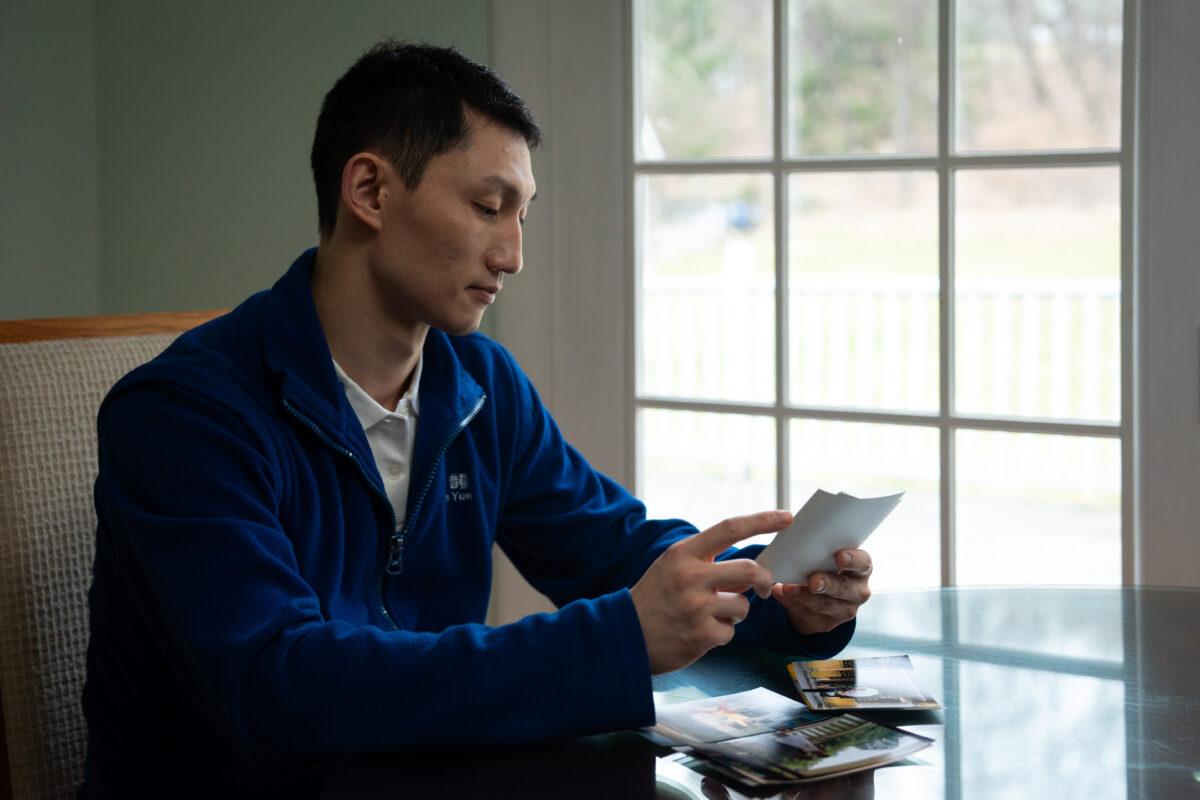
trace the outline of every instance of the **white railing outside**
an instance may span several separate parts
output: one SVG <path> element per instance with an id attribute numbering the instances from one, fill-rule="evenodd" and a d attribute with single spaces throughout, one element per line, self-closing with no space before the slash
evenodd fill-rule
<path id="1" fill-rule="evenodd" d="M 1119 283 L 1115 280 L 958 280 L 956 288 L 958 413 L 1116 421 L 1119 401 Z M 1092 564 L 1082 573 L 1088 582 L 1119 583 L 1119 446 L 1115 439 L 966 432 L 955 478 L 959 501 L 960 578 L 969 583 L 1004 583 L 1018 572 L 1033 582 L 1054 582 L 1058 574 L 1033 575 L 1028 565 L 1006 562 L 1000 552 L 1031 552 L 1053 540 L 1068 551 L 1090 553 Z M 938 288 L 936 280 L 895 279 L 863 281 L 794 279 L 789 299 L 791 404 L 937 413 L 938 404 Z M 639 395 L 695 400 L 774 401 L 775 286 L 772 280 L 656 276 L 641 283 Z M 935 585 L 938 518 L 938 438 L 928 429 L 904 425 L 793 422 L 791 504 L 798 507 L 813 488 L 873 492 L 907 490 L 909 495 L 884 536 L 871 546 L 893 566 L 883 585 Z M 682 516 L 705 523 L 774 504 L 773 424 L 762 416 L 654 413 L 642 418 L 639 477 L 651 513 Z"/>
<path id="2" fill-rule="evenodd" d="M 957 314 L 956 407 L 958 413 L 1088 420 L 1116 420 L 1119 400 L 1118 282 L 1105 280 L 959 280 L 956 289 Z M 807 279 L 791 288 L 790 402 L 797 405 L 936 413 L 938 400 L 937 280 L 895 278 L 868 282 Z M 774 402 L 774 283 L 768 280 L 657 276 L 642 282 L 639 395 L 687 399 Z M 893 480 L 937 480 L 914 461 L 904 429 L 894 426 L 843 426 L 822 449 L 830 471 L 858 473 Z M 1098 490 L 1092 472 L 1072 468 L 1078 452 L 1074 447 L 1052 448 L 1050 453 L 1027 436 L 983 437 L 973 474 L 959 474 L 961 482 L 990 482 L 988 475 L 1009 473 L 1009 486 L 1021 483 L 1024 470 L 1012 471 L 1030 458 L 1058 460 L 1063 483 L 1055 489 Z M 673 425 L 669 444 L 673 457 L 698 469 L 712 461 L 714 449 L 730 455 L 762 436 L 751 419 L 735 418 L 722 425 L 697 417 L 692 433 Z M 655 431 L 645 430 L 643 447 L 648 456 L 657 451 Z"/>
<path id="3" fill-rule="evenodd" d="M 1116 421 L 1119 408 L 1119 281 L 1115 279 L 958 279 L 956 287 L 956 409 L 963 413 L 1069 419 Z M 901 278 L 861 280 L 794 279 L 790 294 L 790 399 L 794 404 L 936 412 L 938 392 L 937 279 Z M 774 398 L 774 281 L 757 277 L 656 277 L 642 279 L 639 394 L 696 399 L 772 402 Z"/>

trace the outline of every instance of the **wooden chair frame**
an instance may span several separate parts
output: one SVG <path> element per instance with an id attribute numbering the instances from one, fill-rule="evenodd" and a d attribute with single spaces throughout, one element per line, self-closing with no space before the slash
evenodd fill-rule
<path id="1" fill-rule="evenodd" d="M 139 314 L 9 320 L 0 320 L 0 344 L 11 344 L 50 340 L 144 335 L 159 333 L 183 332 L 225 313 L 228 309 L 203 311 L 158 312 Z"/>

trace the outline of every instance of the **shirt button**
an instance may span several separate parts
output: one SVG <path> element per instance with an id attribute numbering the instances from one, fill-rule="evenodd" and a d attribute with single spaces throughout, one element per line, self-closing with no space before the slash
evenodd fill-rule
<path id="1" fill-rule="evenodd" d="M 389 478 L 396 479 L 400 478 L 403 473 L 403 470 L 400 464 L 393 462 L 387 466 L 387 474 Z"/>

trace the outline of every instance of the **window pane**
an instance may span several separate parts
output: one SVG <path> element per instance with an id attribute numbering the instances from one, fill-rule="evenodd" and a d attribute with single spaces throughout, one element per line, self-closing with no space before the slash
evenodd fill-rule
<path id="1" fill-rule="evenodd" d="M 1120 143 L 1121 54 L 1122 46 L 1122 0 L 1075 0 L 1056 2 L 1037 0 L 959 0 L 957 4 L 957 52 L 956 147 L 959 151 L 1096 148 L 1118 148 Z"/>
<path id="2" fill-rule="evenodd" d="M 1121 480 L 1119 439 L 964 430 L 956 434 L 957 483 L 957 576 L 959 585 L 1119 585 L 1121 580 L 1120 502 Z"/>
<path id="3" fill-rule="evenodd" d="M 799 509 L 818 488 L 834 493 L 841 491 L 863 498 L 906 491 L 901 502 L 863 547 L 871 554 L 875 569 L 870 583 L 874 589 L 940 586 L 939 437 L 937 429 L 924 427 L 800 419 L 790 421 L 790 500 L 793 511 Z"/>
<path id="4" fill-rule="evenodd" d="M 646 504 L 650 518 L 685 518 L 702 530 L 729 517 L 776 508 L 774 422 L 770 417 L 651 409 L 642 409 L 639 415 L 639 495 Z"/>
<path id="5" fill-rule="evenodd" d="M 634 5 L 636 97 L 635 108 L 635 148 L 639 160 L 770 157 L 772 153 L 772 3 L 768 0 L 638 0 Z"/>
<path id="6" fill-rule="evenodd" d="M 955 181 L 956 411 L 971 413 L 1116 421 L 1119 417 L 1120 385 L 1119 267 L 1120 249 L 1119 173 L 1117 167 L 959 171 Z"/>
<path id="7" fill-rule="evenodd" d="M 795 156 L 873 154 L 923 154 L 937 151 L 937 0 L 854 0 L 790 0 L 788 7 L 788 138 L 789 154 Z"/>
<path id="8" fill-rule="evenodd" d="M 936 411 L 938 403 L 938 198 L 935 172 L 800 173 L 789 175 L 789 401 L 793 404 Z"/>
<path id="9" fill-rule="evenodd" d="M 773 197 L 771 178 L 767 175 L 656 175 L 637 178 L 640 265 L 638 391 L 643 395 L 738 401 L 772 402 L 775 395 L 775 335 Z"/>

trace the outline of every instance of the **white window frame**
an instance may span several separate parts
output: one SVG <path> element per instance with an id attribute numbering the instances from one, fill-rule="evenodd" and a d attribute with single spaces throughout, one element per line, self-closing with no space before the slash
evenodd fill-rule
<path id="1" fill-rule="evenodd" d="M 789 421 L 800 419 L 876 423 L 937 428 L 940 438 L 941 586 L 956 586 L 955 434 L 962 429 L 1115 438 L 1121 442 L 1123 466 L 1131 456 L 1130 405 L 1132 316 L 1124 311 L 1130 306 L 1131 262 L 1131 206 L 1132 184 L 1123 177 L 1131 172 L 1126 139 L 1132 129 L 1132 104 L 1124 91 L 1121 112 L 1122 145 L 1118 150 L 1044 151 L 958 155 L 949 150 L 954 137 L 955 1 L 938 0 L 938 148 L 936 156 L 786 157 L 784 148 L 787 107 L 788 0 L 772 0 L 774 31 L 773 64 L 773 159 L 638 162 L 634 156 L 634 125 L 627 125 L 629 229 L 633 232 L 625 260 L 632 270 L 638 269 L 633 244 L 635 201 L 633 183 L 639 176 L 661 174 L 771 174 L 774 184 L 776 398 L 772 404 L 691 401 L 629 393 L 629 415 L 632 422 L 642 409 L 747 414 L 772 418 L 776 432 L 776 503 L 779 508 L 792 508 L 799 499 L 790 497 Z M 1114 166 L 1121 167 L 1121 312 L 1120 317 L 1122 398 L 1119 424 L 1040 420 L 1010 416 L 969 416 L 953 411 L 955 305 L 953 176 L 961 169 L 1075 167 Z M 939 192 L 939 411 L 935 414 L 798 406 L 784 402 L 789 377 L 788 175 L 804 172 L 887 172 L 936 170 Z M 1133 583 L 1132 503 L 1122 481 L 1122 581 Z M 635 292 L 627 337 L 634 347 L 629 356 L 629 385 L 634 387 L 639 342 L 637 296 Z M 628 424 L 628 473 L 639 486 L 637 469 L 640 440 L 636 424 Z M 1133 35 L 1124 39 L 1122 80 L 1124 86 L 1133 86 Z M 637 91 L 631 67 L 627 92 L 630 118 L 636 113 Z M 627 0 L 632 54 L 638 50 L 632 17 L 635 0 Z M 1135 23 L 1127 19 L 1127 30 L 1132 34 Z M 627 279 L 637 287 L 636 272 Z"/>
<path id="2" fill-rule="evenodd" d="M 632 162 L 630 6 L 628 0 L 492 0 L 491 64 L 528 100 L 547 137 L 533 160 L 540 196 L 526 229 L 526 273 L 507 283 L 504 296 L 492 311 L 495 335 L 520 359 L 570 440 L 597 466 L 629 487 L 634 486 L 632 332 L 636 318 L 633 307 L 631 176 L 623 177 Z M 1200 128 L 1200 99 L 1193 90 L 1194 75 L 1200 73 L 1200 5 L 1190 0 L 1126 0 L 1125 36 L 1137 46 L 1126 49 L 1123 69 L 1125 118 L 1135 117 L 1122 131 L 1122 289 L 1123 583 L 1200 587 L 1200 349 L 1200 225 L 1200 164 L 1191 133 Z M 505 605 L 508 617 L 532 608 L 521 599 Z"/>

